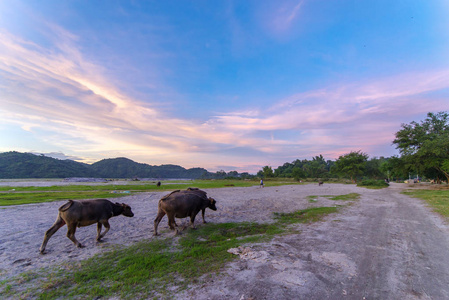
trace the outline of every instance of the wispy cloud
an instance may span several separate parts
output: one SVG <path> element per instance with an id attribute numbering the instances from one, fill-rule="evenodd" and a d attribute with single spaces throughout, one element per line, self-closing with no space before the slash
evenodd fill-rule
<path id="1" fill-rule="evenodd" d="M 148 100 L 136 99 L 112 84 L 116 79 L 110 78 L 105 68 L 86 59 L 79 47 L 79 37 L 54 24 L 46 24 L 52 47 L 45 47 L 18 37 L 6 31 L 0 32 L 0 123 L 20 126 L 24 131 L 31 132 L 47 144 L 55 147 L 55 151 L 70 149 L 75 157 L 110 157 L 116 154 L 156 164 L 160 162 L 181 164 L 188 167 L 201 165 L 208 168 L 219 165 L 252 166 L 265 162 L 293 159 L 321 154 L 329 158 L 335 158 L 344 153 L 360 149 L 369 153 L 379 145 L 390 143 L 401 122 L 409 122 L 411 117 L 431 111 L 447 110 L 447 103 L 432 94 L 449 88 L 449 70 L 444 70 L 399 74 L 392 77 L 345 83 L 295 94 L 283 99 L 273 99 L 273 106 L 266 108 L 245 108 L 243 104 L 237 111 L 205 116 L 205 122 L 174 117 L 158 109 L 159 105 Z M 282 23 L 285 29 L 298 18 L 304 1 L 299 1 L 282 13 Z"/>
<path id="2" fill-rule="evenodd" d="M 270 21 L 271 19 L 270 24 L 271 30 L 277 33 L 283 33 L 291 28 L 292 25 L 298 18 L 305 1 L 301 0 L 299 1 L 289 1 L 285 2 L 281 5 L 277 5 L 276 9 L 268 13 L 271 15 Z"/>
<path id="3" fill-rule="evenodd" d="M 394 77 L 347 84 L 336 87 L 297 94 L 278 102 L 266 110 L 255 113 L 245 113 L 240 112 L 217 116 L 214 122 L 216 127 L 239 133 L 246 144 L 258 145 L 259 148 L 275 152 L 287 146 L 310 147 L 314 146 L 317 151 L 327 152 L 331 148 L 340 150 L 332 152 L 339 154 L 361 146 L 366 152 L 380 144 L 391 143 L 394 134 L 399 128 L 401 123 L 418 114 L 424 114 L 429 111 L 447 110 L 447 104 L 437 97 L 431 97 L 427 94 L 449 88 L 449 71 L 445 70 L 440 71 L 409 74 L 401 74 Z M 253 134 L 260 131 L 271 132 L 280 130 L 298 133 L 296 139 L 252 138 Z"/>
<path id="4" fill-rule="evenodd" d="M 130 97 L 111 84 L 101 67 L 84 59 L 76 44 L 77 37 L 52 24 L 49 28 L 54 33 L 55 47 L 51 51 L 38 45 L 19 38 L 5 31 L 0 32 L 0 72 L 3 79 L 0 113 L 2 117 L 2 122 L 19 125 L 26 131 L 31 132 L 47 143 L 53 145 L 58 149 L 65 149 L 69 148 L 77 153 L 104 153 L 108 157 L 113 153 L 126 153 L 131 156 L 144 153 L 148 156 L 155 157 L 171 153 L 172 157 L 185 153 L 209 153 L 234 146 L 237 135 L 225 129 L 216 128 L 212 122 L 199 123 L 191 120 L 185 120 L 168 116 L 159 111 L 148 101 L 144 102 Z"/>
<path id="5" fill-rule="evenodd" d="M 304 2 L 304 0 L 300 0 L 292 10 L 290 14 L 286 19 L 286 24 L 289 25 L 297 16 L 300 9 Z"/>

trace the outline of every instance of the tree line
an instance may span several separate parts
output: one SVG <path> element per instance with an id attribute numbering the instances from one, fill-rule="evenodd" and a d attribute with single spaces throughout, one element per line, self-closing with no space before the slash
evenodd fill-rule
<path id="1" fill-rule="evenodd" d="M 264 166 L 256 175 L 261 178 L 286 177 L 298 180 L 309 178 L 316 179 L 345 178 L 355 181 L 362 179 L 377 179 L 400 180 L 418 177 L 438 181 L 449 181 L 449 114 L 445 112 L 433 113 L 429 112 L 424 120 L 418 122 L 414 121 L 409 124 L 401 124 L 401 128 L 395 135 L 395 139 L 391 142 L 399 150 L 400 156 L 384 157 L 370 157 L 360 150 L 341 155 L 337 160 L 326 160 L 322 155 L 316 156 L 311 159 L 296 160 L 290 163 L 285 163 L 274 170 L 269 166 Z"/>

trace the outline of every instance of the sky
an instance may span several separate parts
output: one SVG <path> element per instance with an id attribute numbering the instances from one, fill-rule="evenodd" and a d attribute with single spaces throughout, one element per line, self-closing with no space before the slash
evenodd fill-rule
<path id="1" fill-rule="evenodd" d="M 0 152 L 14 151 L 40 153 L 53 157 L 91 163 L 107 158 L 123 157 L 151 165 L 174 164 L 187 168 L 202 167 L 212 172 L 222 170 L 255 173 L 267 165 L 274 168 L 297 159 L 311 159 L 318 155 L 333 160 L 352 151 L 362 151 L 372 157 L 399 155 L 392 142 L 401 125 L 425 119 L 427 112 L 449 111 L 449 2 L 444 0 L 385 1 L 307 0 L 172 1 L 0 0 Z"/>

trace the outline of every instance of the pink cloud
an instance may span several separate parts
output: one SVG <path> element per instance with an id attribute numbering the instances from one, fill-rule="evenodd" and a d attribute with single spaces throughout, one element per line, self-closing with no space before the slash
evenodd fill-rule
<path id="1" fill-rule="evenodd" d="M 172 117 L 157 109 L 157 104 L 132 98 L 112 84 L 102 67 L 86 60 L 76 45 L 77 37 L 57 27 L 53 28 L 57 47 L 51 51 L 2 31 L 0 33 L 0 67 L 7 80 L 0 84 L 4 96 L 1 100 L 0 115 L 3 123 L 11 123 L 37 135 L 39 131 L 53 132 L 39 137 L 59 149 L 69 148 L 78 153 L 121 153 L 125 156 L 148 157 L 163 162 L 193 161 L 198 160 L 204 161 L 204 166 L 229 163 L 230 158 L 224 153 L 231 149 L 243 148 L 253 153 L 254 157 L 233 157 L 232 165 L 255 165 L 264 156 L 270 157 L 295 158 L 322 154 L 335 158 L 342 154 L 359 149 L 368 153 L 382 144 L 391 143 L 394 132 L 398 130 L 402 121 L 413 116 L 431 111 L 447 110 L 447 101 L 431 96 L 432 92 L 447 89 L 449 85 L 449 70 L 442 70 L 402 74 L 390 77 L 342 84 L 296 94 L 284 99 L 277 99 L 272 106 L 266 109 L 250 109 L 212 116 L 205 122 Z M 286 24 L 293 22 L 300 12 L 303 2 L 296 2 L 289 14 L 284 15 Z M 288 132 L 285 136 L 276 134 L 277 131 Z"/>
<path id="2" fill-rule="evenodd" d="M 393 77 L 349 84 L 336 87 L 307 92 L 294 95 L 278 102 L 268 109 L 249 114 L 239 112 L 218 116 L 214 120 L 215 129 L 219 131 L 230 131 L 239 132 L 246 142 L 236 142 L 241 145 L 253 144 L 255 148 L 260 149 L 268 153 L 282 153 L 286 146 L 314 147 L 333 154 L 361 148 L 368 153 L 370 149 L 378 148 L 378 144 L 390 144 L 394 137 L 394 133 L 400 128 L 400 124 L 409 117 L 433 111 L 446 110 L 448 105 L 439 98 L 424 95 L 435 91 L 439 91 L 449 87 L 449 71 L 439 70 L 440 71 L 406 74 L 401 74 Z M 262 131 L 274 131 L 283 130 L 302 133 L 300 139 L 278 140 L 272 136 L 265 138 L 255 138 L 254 133 Z M 325 150 L 333 147 L 341 150 Z"/>

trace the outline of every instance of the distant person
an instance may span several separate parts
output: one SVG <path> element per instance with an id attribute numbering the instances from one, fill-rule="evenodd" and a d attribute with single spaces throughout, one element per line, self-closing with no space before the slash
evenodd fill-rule
<path id="1" fill-rule="evenodd" d="M 263 188 L 264 186 L 263 179 L 261 179 L 260 182 L 260 187 Z"/>
<path id="2" fill-rule="evenodd" d="M 161 182 L 159 180 L 157 183 L 157 187 L 160 187 L 161 186 Z"/>

